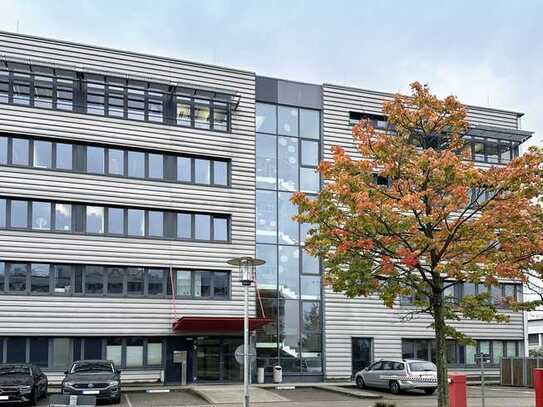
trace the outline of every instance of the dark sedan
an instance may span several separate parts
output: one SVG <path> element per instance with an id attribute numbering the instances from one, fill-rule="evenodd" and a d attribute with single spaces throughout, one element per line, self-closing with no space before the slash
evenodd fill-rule
<path id="1" fill-rule="evenodd" d="M 69 370 L 65 372 L 66 375 L 62 383 L 62 393 L 72 395 L 90 395 L 95 396 L 97 400 L 105 400 L 118 404 L 121 399 L 121 391 L 120 370 L 116 369 L 112 361 L 102 360 L 87 360 L 83 361 L 77 361 L 73 363 Z"/>
<path id="2" fill-rule="evenodd" d="M 27 403 L 31 405 L 36 405 L 39 399 L 46 396 L 48 383 L 46 375 L 42 373 L 39 367 L 29 364 L 0 364 L 0 403 Z"/>

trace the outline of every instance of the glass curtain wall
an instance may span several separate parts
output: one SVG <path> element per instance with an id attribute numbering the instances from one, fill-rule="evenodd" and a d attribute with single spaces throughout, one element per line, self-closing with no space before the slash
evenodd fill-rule
<path id="1" fill-rule="evenodd" d="M 294 191 L 317 193 L 321 187 L 317 167 L 320 160 L 320 111 L 295 107 L 261 103 L 257 103 L 256 114 L 256 155 L 257 257 L 264 259 L 267 263 L 257 270 L 257 285 L 262 299 L 263 311 L 257 306 L 259 315 L 273 318 L 273 323 L 257 330 L 257 354 L 258 366 L 263 367 L 269 372 L 272 366 L 278 364 L 283 367 L 283 373 L 288 375 L 311 374 L 322 374 L 321 284 L 320 266 L 318 259 L 313 258 L 303 251 L 303 244 L 307 227 L 301 226 L 291 218 L 298 212 L 290 200 Z"/>

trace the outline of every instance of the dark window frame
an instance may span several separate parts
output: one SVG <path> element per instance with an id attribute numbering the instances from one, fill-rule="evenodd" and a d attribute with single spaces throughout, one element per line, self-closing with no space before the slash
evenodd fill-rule
<path id="1" fill-rule="evenodd" d="M 173 294 L 175 298 L 182 299 L 216 300 L 218 301 L 231 300 L 232 292 L 232 274 L 230 270 L 219 270 L 197 269 L 186 269 L 174 269 L 172 272 L 174 285 L 173 288 Z M 210 296 L 199 296 L 195 295 L 196 273 L 202 273 L 207 272 L 211 274 L 210 279 Z M 190 286 L 191 295 L 178 295 L 177 290 L 177 272 L 190 272 Z M 215 295 L 215 281 L 214 274 L 217 273 L 226 273 L 227 277 L 227 284 L 225 288 L 227 292 L 225 296 L 219 296 Z"/>

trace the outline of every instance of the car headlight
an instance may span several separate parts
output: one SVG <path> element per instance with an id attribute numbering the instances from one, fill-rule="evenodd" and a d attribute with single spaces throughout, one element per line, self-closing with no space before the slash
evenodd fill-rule
<path id="1" fill-rule="evenodd" d="M 22 386 L 17 386 L 18 391 L 22 394 L 27 394 L 32 392 L 32 386 L 28 385 L 20 385 Z"/>
<path id="2" fill-rule="evenodd" d="M 74 383 L 75 382 L 73 382 L 67 381 L 69 382 L 64 382 L 63 385 L 63 387 L 73 387 Z"/>
<path id="3" fill-rule="evenodd" d="M 117 386 L 119 385 L 119 381 L 117 380 L 112 380 L 110 381 L 109 382 L 109 386 Z"/>

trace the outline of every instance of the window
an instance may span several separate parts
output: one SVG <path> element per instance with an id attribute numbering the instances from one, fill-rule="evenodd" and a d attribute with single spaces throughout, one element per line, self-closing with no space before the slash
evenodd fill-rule
<path id="1" fill-rule="evenodd" d="M 45 202 L 34 201 L 32 204 L 32 229 L 37 230 L 51 230 L 51 205 L 49 202 Z"/>
<path id="2" fill-rule="evenodd" d="M 130 119 L 143 121 L 145 118 L 145 92 L 144 88 L 145 84 L 139 81 L 133 81 L 129 80 L 127 91 L 127 118 Z"/>
<path id="3" fill-rule="evenodd" d="M 57 369 L 62 370 L 69 366 L 72 360 L 70 349 L 72 348 L 71 344 L 71 340 L 68 338 L 53 338 L 53 343 L 52 350 L 53 352 L 52 367 Z"/>
<path id="4" fill-rule="evenodd" d="M 194 99 L 194 127 L 202 129 L 209 129 L 211 120 L 210 119 L 210 108 L 208 100 L 198 99 Z"/>
<path id="5" fill-rule="evenodd" d="M 97 174 L 104 174 L 105 170 L 104 162 L 105 158 L 105 153 L 104 148 L 98 147 L 92 147 L 88 146 L 87 149 L 87 172 Z"/>
<path id="6" fill-rule="evenodd" d="M 138 209 L 127 209 L 127 217 L 128 235 L 135 236 L 145 236 L 145 211 Z"/>
<path id="7" fill-rule="evenodd" d="M 3 292 L 5 289 L 5 283 L 6 269 L 6 265 L 4 262 L 0 262 L 0 292 Z M 2 350 L 0 346 L 0 351 Z"/>
<path id="8" fill-rule="evenodd" d="M 187 296 L 191 296 L 192 292 L 192 286 L 191 271 L 176 271 L 176 295 L 182 297 Z"/>
<path id="9" fill-rule="evenodd" d="M 277 131 L 277 106 L 270 104 L 256 103 L 256 131 L 258 132 L 275 134 Z"/>
<path id="10" fill-rule="evenodd" d="M 163 156 L 160 154 L 153 154 L 148 154 L 149 176 L 151 178 L 162 179 L 164 172 L 164 165 Z"/>
<path id="11" fill-rule="evenodd" d="M 321 280 L 319 276 L 307 276 L 303 275 L 305 276 L 301 276 L 301 298 L 305 300 L 316 300 L 320 299 L 321 295 Z"/>
<path id="12" fill-rule="evenodd" d="M 149 222 L 148 231 L 149 236 L 158 237 L 164 237 L 164 213 L 159 211 L 148 211 Z"/>
<path id="13" fill-rule="evenodd" d="M 277 193 L 273 191 L 256 190 L 256 239 L 258 243 L 277 243 Z"/>
<path id="14" fill-rule="evenodd" d="M 181 126 L 190 127 L 192 126 L 192 113 L 191 102 L 190 98 L 181 97 L 177 97 L 177 124 Z"/>
<path id="15" fill-rule="evenodd" d="M 192 182 L 192 170 L 191 159 L 186 157 L 177 157 L 177 180 L 181 182 Z"/>
<path id="16" fill-rule="evenodd" d="M 0 199 L 0 228 L 2 228 L 6 227 L 6 219 L 7 207 L 7 203 L 6 199 Z"/>
<path id="17" fill-rule="evenodd" d="M 144 293 L 144 269 L 139 267 L 131 267 L 127 269 L 127 294 L 130 296 L 142 296 Z"/>
<path id="18" fill-rule="evenodd" d="M 278 190 L 294 191 L 298 189 L 298 140 L 290 137 L 278 137 Z"/>
<path id="19" fill-rule="evenodd" d="M 9 138 L 0 136 L 0 164 L 3 165 L 7 164 L 8 152 L 8 139 Z"/>
<path id="20" fill-rule="evenodd" d="M 117 368 L 122 366 L 122 338 L 108 338 L 106 346 L 106 359 L 112 361 Z"/>
<path id="21" fill-rule="evenodd" d="M 305 140 L 301 140 L 301 156 L 302 156 L 301 160 L 301 164 L 309 166 L 317 166 L 319 161 L 318 142 L 309 141 Z"/>
<path id="22" fill-rule="evenodd" d="M 128 177 L 143 178 L 145 177 L 145 153 L 141 152 L 129 151 L 128 154 Z"/>
<path id="23" fill-rule="evenodd" d="M 256 184 L 257 188 L 271 189 L 275 189 L 277 184 L 277 137 L 275 136 L 257 133 L 256 136 Z"/>
<path id="24" fill-rule="evenodd" d="M 128 337 L 126 340 L 126 368 L 137 367 L 143 367 L 143 338 L 136 338 Z"/>
<path id="25" fill-rule="evenodd" d="M 104 233 L 104 208 L 95 206 L 86 206 L 86 229 L 87 233 L 95 233 L 100 234 Z"/>
<path id="26" fill-rule="evenodd" d="M 257 244 L 256 249 L 256 257 L 265 260 L 265 264 L 259 267 L 256 275 L 257 285 L 259 290 L 259 294 L 263 297 L 275 297 L 277 294 L 277 248 L 275 245 L 261 244 Z"/>
<path id="27" fill-rule="evenodd" d="M 320 181 L 319 174 L 316 168 L 310 168 L 300 167 L 300 191 L 305 192 L 312 192 L 316 193 L 320 191 Z"/>
<path id="28" fill-rule="evenodd" d="M 278 265 L 279 287 L 280 298 L 298 299 L 300 291 L 299 274 L 299 248 L 295 246 L 279 246 Z"/>
<path id="29" fill-rule="evenodd" d="M 213 107 L 213 129 L 220 131 L 228 131 L 228 107 L 226 103 L 214 102 Z"/>
<path id="30" fill-rule="evenodd" d="M 105 115 L 105 85 L 98 83 L 87 82 L 87 113 L 99 115 Z"/>
<path id="31" fill-rule="evenodd" d="M 278 192 L 278 227 L 279 243 L 288 244 L 296 244 L 299 242 L 298 223 L 291 218 L 298 214 L 297 207 L 293 204 L 292 204 L 290 200 L 292 193 Z"/>
<path id="32" fill-rule="evenodd" d="M 55 230 L 60 231 L 72 231 L 72 207 L 70 204 L 66 204 L 56 203 L 55 206 Z"/>
<path id="33" fill-rule="evenodd" d="M 217 240 L 226 241 L 228 240 L 228 220 L 225 218 L 214 217 L 213 220 L 213 240 Z"/>
<path id="34" fill-rule="evenodd" d="M 165 270 L 161 269 L 148 269 L 147 274 L 147 294 L 151 296 L 156 295 L 164 295 L 164 279 L 166 274 Z"/>
<path id="35" fill-rule="evenodd" d="M 125 234 L 124 225 L 124 209 L 118 208 L 108 208 L 108 233 L 113 234 Z"/>
<path id="36" fill-rule="evenodd" d="M 192 238 L 192 215 L 184 213 L 178 213 L 177 216 L 177 237 L 183 239 L 188 239 Z"/>
<path id="37" fill-rule="evenodd" d="M 108 173 L 114 175 L 124 175 L 124 151 L 117 149 L 108 149 Z"/>
<path id="38" fill-rule="evenodd" d="M 319 111 L 314 110 L 300 109 L 300 137 L 305 138 L 320 139 L 320 115 Z"/>
<path id="39" fill-rule="evenodd" d="M 47 337 L 33 337 L 29 339 L 29 362 L 41 367 L 48 367 L 48 362 L 49 340 Z"/>
<path id="40" fill-rule="evenodd" d="M 100 266 L 86 266 L 85 271 L 85 294 L 97 294 L 102 295 L 104 290 L 104 268 Z"/>
<path id="41" fill-rule="evenodd" d="M 284 106 L 278 106 L 278 134 L 281 135 L 293 136 L 298 137 L 298 109 Z"/>
<path id="42" fill-rule="evenodd" d="M 107 295 L 119 295 L 123 294 L 124 288 L 124 269 L 119 267 L 106 267 L 107 283 Z"/>
<path id="43" fill-rule="evenodd" d="M 195 228 L 195 239 L 200 240 L 211 240 L 211 215 L 203 215 L 197 214 L 194 216 Z"/>
<path id="44" fill-rule="evenodd" d="M 147 365 L 151 365 L 162 366 L 162 343 L 160 339 L 153 338 L 148 340 L 147 347 Z"/>
<path id="45" fill-rule="evenodd" d="M 56 294 L 71 294 L 71 286 L 72 288 L 71 280 L 72 270 L 71 266 L 67 265 L 53 265 L 53 292 Z"/>
<path id="46" fill-rule="evenodd" d="M 11 200 L 11 212 L 10 223 L 11 227 L 18 228 L 28 228 L 28 201 Z"/>
<path id="47" fill-rule="evenodd" d="M 30 287 L 32 293 L 40 293 L 45 294 L 49 293 L 50 289 L 50 268 L 48 264 L 31 264 L 31 276 Z"/>
<path id="48" fill-rule="evenodd" d="M 30 105 L 30 87 L 31 79 L 30 75 L 18 73 L 12 73 L 13 83 L 13 103 L 23 105 Z"/>
<path id="49" fill-rule="evenodd" d="M 213 184 L 215 185 L 219 185 L 226 186 L 228 183 L 228 163 L 223 161 L 213 161 Z"/>
<path id="50" fill-rule="evenodd" d="M 210 161 L 202 159 L 195 159 L 195 182 L 199 184 L 210 184 L 211 180 Z"/>
<path id="51" fill-rule="evenodd" d="M 213 272 L 213 297 L 218 298 L 222 297 L 225 298 L 228 296 L 229 281 L 227 272 Z"/>
<path id="52" fill-rule="evenodd" d="M 60 143 L 56 143 L 56 169 L 73 170 L 73 149 L 71 144 Z"/>
<path id="53" fill-rule="evenodd" d="M 27 288 L 27 265 L 25 264 L 13 263 L 9 265 L 8 274 L 8 280 L 7 284 L 9 292 L 25 292 Z"/>
<path id="54" fill-rule="evenodd" d="M 34 148 L 33 153 L 34 167 L 43 168 L 52 168 L 52 143 L 47 141 L 34 140 L 33 145 Z"/>
<path id="55" fill-rule="evenodd" d="M 199 271 L 194 273 L 194 296 L 199 297 L 212 297 L 212 273 L 207 271 L 203 272 Z"/>
<path id="56" fill-rule="evenodd" d="M 12 138 L 12 164 L 16 165 L 29 166 L 29 139 Z"/>

